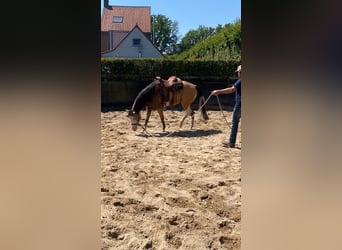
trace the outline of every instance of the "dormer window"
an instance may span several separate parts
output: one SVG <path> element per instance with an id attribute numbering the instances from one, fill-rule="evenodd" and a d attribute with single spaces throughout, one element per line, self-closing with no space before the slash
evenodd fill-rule
<path id="1" fill-rule="evenodd" d="M 139 46 L 141 43 L 141 39 L 135 38 L 133 40 L 133 46 Z"/>
<path id="2" fill-rule="evenodd" d="M 122 23 L 123 21 L 123 17 L 121 16 L 114 16 L 113 19 L 113 23 Z"/>

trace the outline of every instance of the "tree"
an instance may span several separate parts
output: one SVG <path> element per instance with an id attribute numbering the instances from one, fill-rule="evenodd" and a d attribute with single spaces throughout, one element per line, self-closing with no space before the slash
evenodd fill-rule
<path id="1" fill-rule="evenodd" d="M 181 51 L 184 51 L 190 48 L 197 43 L 204 40 L 209 37 L 215 34 L 215 29 L 210 27 L 206 27 L 202 25 L 200 25 L 197 30 L 191 30 L 188 32 L 186 34 L 182 39 L 180 43 L 180 47 Z"/>
<path id="2" fill-rule="evenodd" d="M 169 56 L 169 58 L 181 60 L 182 59 L 187 59 L 191 60 L 195 59 L 206 60 L 234 60 L 241 61 L 241 20 L 237 19 L 234 23 L 227 24 L 223 27 L 219 25 L 213 35 L 210 36 L 204 39 L 200 39 L 200 37 L 196 31 L 189 31 L 186 35 L 182 40 L 181 45 L 185 42 L 185 38 L 189 39 L 188 44 L 195 43 L 190 48 L 174 55 Z"/>
<path id="3" fill-rule="evenodd" d="M 174 54 L 178 49 L 178 44 L 177 46 L 178 40 L 178 22 L 176 21 L 171 21 L 170 19 L 163 15 L 157 14 L 159 15 L 152 15 L 151 17 L 152 35 L 152 41 L 155 46 L 164 54 L 169 54 L 167 55 Z"/>

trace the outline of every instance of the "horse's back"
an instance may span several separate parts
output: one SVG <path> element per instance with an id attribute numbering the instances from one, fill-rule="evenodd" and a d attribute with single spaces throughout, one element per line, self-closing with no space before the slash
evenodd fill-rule
<path id="1" fill-rule="evenodd" d="M 196 85 L 190 82 L 186 81 L 183 80 L 182 82 L 184 87 L 191 88 L 196 88 Z"/>

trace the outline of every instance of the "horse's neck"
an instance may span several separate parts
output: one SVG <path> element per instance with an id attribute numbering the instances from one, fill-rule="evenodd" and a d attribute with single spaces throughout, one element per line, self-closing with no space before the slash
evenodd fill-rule
<path id="1" fill-rule="evenodd" d="M 139 95 L 135 100 L 132 106 L 131 110 L 133 110 L 137 113 L 139 113 L 142 108 L 138 106 L 140 106 L 141 105 L 136 105 L 137 103 L 138 98 L 139 100 Z"/>
<path id="2" fill-rule="evenodd" d="M 137 113 L 138 113 L 143 109 L 145 104 L 146 104 L 147 100 L 145 100 L 146 96 L 150 91 L 154 91 L 155 84 L 150 84 L 141 91 L 136 98 L 132 106 L 132 110 L 133 110 Z"/>
<path id="3" fill-rule="evenodd" d="M 139 104 L 137 107 L 136 103 L 136 99 L 132 106 L 131 110 L 133 110 L 137 113 L 139 113 L 142 108 L 143 107 L 139 107 Z"/>

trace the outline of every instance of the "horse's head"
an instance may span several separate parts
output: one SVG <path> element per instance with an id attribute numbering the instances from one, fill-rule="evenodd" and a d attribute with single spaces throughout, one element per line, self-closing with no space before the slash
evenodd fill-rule
<path id="1" fill-rule="evenodd" d="M 139 113 L 140 112 L 137 112 L 133 110 L 129 110 L 127 115 L 129 118 L 131 122 L 132 130 L 135 131 L 137 130 L 137 127 L 139 124 L 141 117 Z"/>

